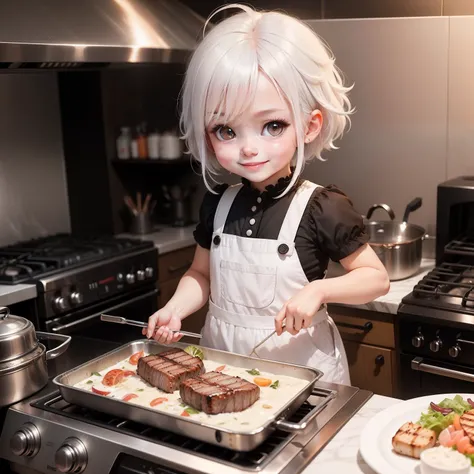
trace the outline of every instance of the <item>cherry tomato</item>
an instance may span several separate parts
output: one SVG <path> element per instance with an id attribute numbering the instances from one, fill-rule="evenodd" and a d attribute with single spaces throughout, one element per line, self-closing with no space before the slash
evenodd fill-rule
<path id="1" fill-rule="evenodd" d="M 127 370 L 125 371 L 124 372 L 124 376 L 126 377 L 136 375 L 136 372 L 135 371 Z"/>
<path id="2" fill-rule="evenodd" d="M 225 368 L 227 366 L 223 365 L 218 367 L 214 370 L 217 372 L 222 372 Z"/>
<path id="3" fill-rule="evenodd" d="M 129 363 L 133 365 L 137 365 L 140 358 L 144 356 L 144 351 L 142 350 L 132 355 L 129 359 Z"/>
<path id="4" fill-rule="evenodd" d="M 154 407 L 155 406 L 167 401 L 169 400 L 165 397 L 159 397 L 154 399 L 150 402 L 150 406 Z"/>
<path id="5" fill-rule="evenodd" d="M 98 389 L 94 387 L 92 387 L 92 392 L 100 395 L 106 396 L 110 394 L 111 393 L 107 391 L 103 391 Z"/>
<path id="6" fill-rule="evenodd" d="M 122 381 L 124 377 L 125 372 L 123 370 L 119 369 L 114 369 L 107 372 L 107 373 L 104 377 L 102 383 L 107 386 L 112 386 L 116 385 Z"/>
<path id="7" fill-rule="evenodd" d="M 130 400 L 138 397 L 138 395 L 133 393 L 131 393 L 126 395 L 121 399 L 126 402 L 130 401 Z"/>

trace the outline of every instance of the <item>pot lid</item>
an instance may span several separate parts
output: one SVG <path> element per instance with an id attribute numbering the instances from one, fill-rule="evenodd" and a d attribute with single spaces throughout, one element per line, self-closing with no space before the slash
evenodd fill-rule
<path id="1" fill-rule="evenodd" d="M 34 327 L 31 321 L 23 317 L 10 315 L 9 307 L 0 307 L 0 361 L 3 362 L 23 356 L 33 350 L 38 344 Z"/>
<path id="2" fill-rule="evenodd" d="M 0 307 L 0 339 L 16 334 L 23 331 L 27 329 L 31 322 L 23 318 L 10 315 L 9 308 L 5 307 Z"/>

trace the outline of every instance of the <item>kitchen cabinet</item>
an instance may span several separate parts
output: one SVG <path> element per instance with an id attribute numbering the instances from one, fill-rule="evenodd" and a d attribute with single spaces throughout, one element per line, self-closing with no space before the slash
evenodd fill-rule
<path id="1" fill-rule="evenodd" d="M 352 385 L 371 391 L 378 395 L 393 396 L 397 395 L 397 386 L 398 366 L 395 348 L 395 331 L 393 319 L 393 315 L 386 313 L 382 313 L 345 306 L 329 305 L 328 312 L 335 322 L 343 340 L 348 360 Z"/>
<path id="2" fill-rule="evenodd" d="M 173 295 L 181 278 L 189 268 L 193 260 L 195 249 L 194 245 L 158 256 L 158 268 L 159 270 L 158 281 L 160 292 L 158 299 L 158 308 L 163 307 Z M 192 332 L 199 333 L 203 327 L 208 307 L 208 303 L 205 306 L 195 313 L 187 317 L 183 322 L 181 329 Z M 196 339 L 188 338 L 183 337 L 182 341 L 186 342 L 197 343 Z"/>

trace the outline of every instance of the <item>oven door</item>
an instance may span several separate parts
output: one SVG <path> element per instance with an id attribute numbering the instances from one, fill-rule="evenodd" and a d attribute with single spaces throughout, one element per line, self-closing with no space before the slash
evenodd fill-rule
<path id="1" fill-rule="evenodd" d="M 400 381 L 401 397 L 405 399 L 442 393 L 472 393 L 474 386 L 474 369 L 459 365 L 446 363 L 412 355 L 402 354 L 400 358 Z"/>
<path id="2" fill-rule="evenodd" d="M 45 322 L 45 328 L 47 332 L 92 338 L 112 342 L 125 343 L 143 337 L 139 327 L 110 323 L 101 321 L 100 316 L 104 313 L 146 322 L 151 315 L 158 310 L 158 291 L 154 285 L 124 295 L 106 300 L 88 307 Z"/>

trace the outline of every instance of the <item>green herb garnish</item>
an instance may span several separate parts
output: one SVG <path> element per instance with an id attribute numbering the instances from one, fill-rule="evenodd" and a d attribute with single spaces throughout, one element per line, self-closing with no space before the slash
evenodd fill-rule
<path id="1" fill-rule="evenodd" d="M 201 359 L 202 360 L 204 360 L 204 355 L 203 350 L 195 346 L 189 346 L 184 349 L 184 351 L 187 353 L 195 357 L 197 357 Z"/>
<path id="2" fill-rule="evenodd" d="M 191 415 L 194 414 L 199 414 L 200 412 L 200 411 L 192 407 L 189 407 L 184 410 L 184 411 Z"/>
<path id="3" fill-rule="evenodd" d="M 271 384 L 270 387 L 274 389 L 277 389 L 279 386 L 279 380 L 277 380 Z"/>
<path id="4" fill-rule="evenodd" d="M 85 383 L 90 384 L 94 383 L 93 382 L 92 380 L 89 380 Z"/>
<path id="5" fill-rule="evenodd" d="M 260 375 L 260 372 L 256 369 L 250 369 L 252 370 L 247 370 L 247 371 L 250 375 L 254 375 L 255 376 Z"/>
<path id="6" fill-rule="evenodd" d="M 142 388 L 136 390 L 139 392 L 143 392 L 145 390 Z"/>
<path id="7" fill-rule="evenodd" d="M 101 377 L 101 374 L 98 372 L 92 372 L 91 375 L 93 376 L 97 376 Z"/>

